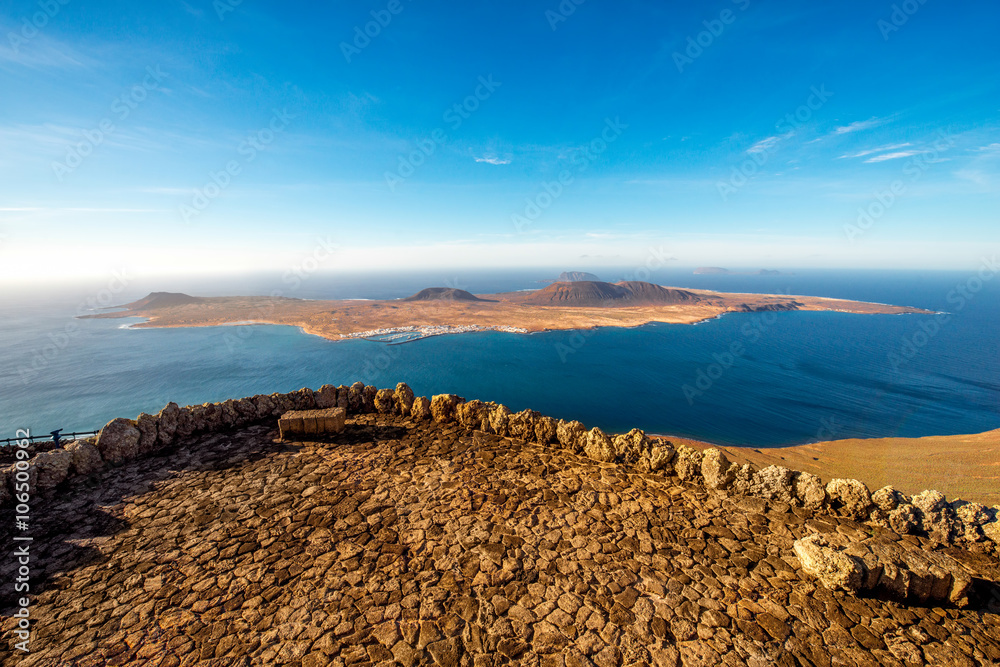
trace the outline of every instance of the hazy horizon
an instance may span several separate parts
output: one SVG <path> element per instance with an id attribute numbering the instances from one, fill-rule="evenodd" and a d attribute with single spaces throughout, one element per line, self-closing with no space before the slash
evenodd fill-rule
<path id="1" fill-rule="evenodd" d="M 1000 248 L 1000 131 L 996 49 L 991 45 L 999 9 L 991 3 L 897 5 L 854 1 L 827 7 L 731 0 L 708 6 L 524 2 L 456 7 L 439 2 L 328 6 L 293 11 L 237 1 L 128 6 L 110 2 L 40 4 L 18 0 L 0 13 L 0 81 L 7 92 L 0 114 L 0 284 L 20 284 L 53 279 L 106 278 L 123 269 L 141 276 L 258 269 L 283 271 L 316 257 L 325 270 L 642 264 L 654 249 L 689 266 L 942 269 L 971 270 Z"/>

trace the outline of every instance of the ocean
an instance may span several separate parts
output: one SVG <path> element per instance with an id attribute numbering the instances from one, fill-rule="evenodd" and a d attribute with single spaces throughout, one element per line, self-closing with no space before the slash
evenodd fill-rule
<path id="1" fill-rule="evenodd" d="M 5 291 L 0 297 L 0 433 L 13 438 L 17 429 L 31 428 L 33 434 L 97 429 L 114 417 L 156 412 L 169 401 L 188 404 L 360 380 L 386 388 L 405 380 L 419 396 L 447 393 L 500 402 L 515 410 L 528 408 L 616 433 L 633 428 L 730 445 L 776 446 L 851 437 L 922 436 L 980 432 L 1000 428 L 1000 285 L 989 270 L 962 272 L 849 271 L 798 270 L 784 275 L 694 275 L 689 268 L 657 271 L 648 280 L 664 285 L 729 291 L 812 295 L 922 307 L 942 315 L 863 315 L 829 312 L 731 314 L 696 325 L 652 324 L 632 329 L 612 328 L 530 334 L 481 333 L 441 336 L 394 346 L 360 340 L 331 342 L 286 326 L 250 325 L 183 329 L 128 329 L 129 320 L 79 320 L 74 315 L 137 299 L 150 291 L 180 291 L 200 296 L 279 293 L 300 298 L 398 299 L 430 286 L 452 286 L 479 293 L 541 288 L 562 269 L 538 269 L 502 272 L 437 272 L 308 277 L 298 285 L 279 275 L 170 279 L 151 284 L 135 281 Z M 593 271 L 611 282 L 629 275 L 628 270 L 603 269 Z"/>

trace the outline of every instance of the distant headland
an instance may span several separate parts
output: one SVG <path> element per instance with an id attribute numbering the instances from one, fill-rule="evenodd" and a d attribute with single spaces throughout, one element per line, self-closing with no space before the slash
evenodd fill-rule
<path id="1" fill-rule="evenodd" d="M 361 338 L 400 342 L 430 335 L 496 330 L 518 333 L 603 327 L 634 327 L 654 322 L 692 324 L 727 314 L 780 311 L 831 311 L 868 314 L 931 314 L 926 309 L 817 297 L 723 292 L 667 287 L 640 281 L 559 281 L 538 290 L 478 295 L 454 288 L 431 287 L 403 299 L 374 301 L 344 300 L 311 300 L 266 296 L 198 297 L 180 293 L 152 292 L 144 298 L 121 306 L 119 311 L 83 316 L 87 318 L 143 317 L 148 320 L 133 327 L 190 327 L 256 323 L 297 326 L 307 333 L 330 339 Z"/>

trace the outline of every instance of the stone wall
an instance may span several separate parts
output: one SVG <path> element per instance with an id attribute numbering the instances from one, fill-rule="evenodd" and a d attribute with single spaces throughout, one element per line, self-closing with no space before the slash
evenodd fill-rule
<path id="1" fill-rule="evenodd" d="M 910 498 L 888 486 L 872 493 L 861 481 L 846 479 L 823 481 L 815 475 L 772 465 L 757 471 L 751 464 L 733 465 L 719 449 L 700 451 L 686 446 L 674 447 L 669 441 L 651 438 L 636 428 L 624 434 L 607 434 L 597 427 L 588 429 L 581 422 L 556 419 L 528 410 L 512 413 L 506 406 L 447 394 L 419 398 L 402 382 L 393 389 L 381 389 L 358 382 L 350 386 L 325 385 L 318 390 L 304 388 L 290 393 L 263 395 L 183 407 L 170 403 L 155 415 L 141 414 L 135 419 L 116 418 L 107 424 L 96 438 L 70 442 L 63 447 L 40 453 L 0 470 L 0 505 L 14 505 L 16 484 L 27 480 L 33 493 L 47 493 L 66 480 L 166 449 L 195 435 L 236 429 L 276 419 L 286 411 L 343 407 L 348 414 L 369 413 L 398 414 L 419 421 L 454 422 L 466 428 L 514 438 L 582 454 L 594 460 L 629 467 L 638 472 L 674 477 L 723 492 L 754 497 L 822 513 L 835 514 L 888 529 L 898 534 L 919 534 L 943 544 L 957 544 L 974 551 L 1000 553 L 1000 508 L 958 500 L 948 501 L 940 492 L 929 490 Z"/>

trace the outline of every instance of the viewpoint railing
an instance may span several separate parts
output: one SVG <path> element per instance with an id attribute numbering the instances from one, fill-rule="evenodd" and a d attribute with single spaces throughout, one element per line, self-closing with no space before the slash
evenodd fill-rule
<path id="1" fill-rule="evenodd" d="M 50 441 L 57 444 L 62 440 L 72 440 L 79 436 L 93 436 L 98 434 L 100 430 L 96 430 L 81 432 L 75 432 L 67 434 L 62 433 L 62 428 L 44 435 L 36 436 L 30 436 L 14 438 L 0 439 L 0 447 L 9 446 L 14 443 L 22 442 L 27 439 L 30 443 L 39 442 Z"/>

